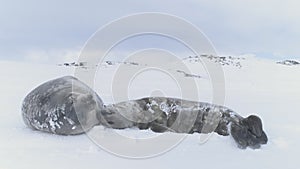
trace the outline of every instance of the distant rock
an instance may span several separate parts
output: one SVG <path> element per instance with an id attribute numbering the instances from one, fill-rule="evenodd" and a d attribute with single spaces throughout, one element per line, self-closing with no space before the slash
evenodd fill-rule
<path id="1" fill-rule="evenodd" d="M 87 68 L 87 62 L 77 62 L 79 63 L 73 62 L 66 62 L 62 64 L 57 64 L 60 66 L 72 67 L 76 67 Z"/>
<path id="2" fill-rule="evenodd" d="M 110 66 L 122 64 L 125 65 L 132 65 L 136 66 L 141 65 L 139 63 L 135 62 L 127 62 L 113 61 L 106 61 L 102 64 L 100 65 Z"/>
<path id="3" fill-rule="evenodd" d="M 287 65 L 288 66 L 299 65 L 300 63 L 300 62 L 293 60 L 285 60 L 283 61 L 278 61 L 277 64 Z"/>
<path id="4" fill-rule="evenodd" d="M 115 63 L 111 61 L 106 61 L 105 64 L 110 65 L 115 65 Z"/>
<path id="5" fill-rule="evenodd" d="M 201 59 L 207 59 L 219 64 L 223 66 L 232 66 L 240 68 L 242 67 L 240 60 L 244 60 L 246 59 L 241 57 L 223 56 L 208 55 L 202 54 L 204 55 L 196 56 L 190 56 L 183 59 L 193 63 L 194 62 L 201 62 Z"/>
<path id="6" fill-rule="evenodd" d="M 184 76 L 185 77 L 199 78 L 202 78 L 202 76 L 193 74 L 186 73 L 186 72 L 181 70 L 177 70 L 178 73 L 182 73 Z"/>
<path id="7" fill-rule="evenodd" d="M 243 67 L 242 66 L 241 61 L 246 59 L 242 57 L 223 56 L 219 56 L 202 54 L 203 55 L 197 56 L 190 56 L 182 59 L 183 61 L 187 61 L 191 63 L 201 63 L 203 58 L 204 59 L 208 60 L 214 63 L 220 64 L 222 66 L 231 66 L 239 68 Z M 133 62 L 121 61 L 115 61 L 107 60 L 99 64 L 92 65 L 88 65 L 87 62 L 66 62 L 62 64 L 58 64 L 59 66 L 74 67 L 84 68 L 86 69 L 92 67 L 108 67 L 117 65 L 140 66 L 151 66 L 146 63 Z M 200 77 L 202 76 L 189 74 L 180 70 L 177 70 L 178 73 L 182 73 L 185 77 L 189 77 L 202 78 Z"/>
<path id="8" fill-rule="evenodd" d="M 92 65 L 92 66 L 90 65 L 88 66 L 87 62 L 66 62 L 62 64 L 58 64 L 58 66 L 73 67 L 85 68 L 85 69 L 96 66 L 97 67 L 103 67 L 101 66 L 105 67 L 117 65 L 122 65 L 120 64 L 127 65 L 132 65 L 137 66 L 141 64 L 134 62 L 127 62 L 111 61 L 104 61 L 104 62 L 98 65 Z"/>

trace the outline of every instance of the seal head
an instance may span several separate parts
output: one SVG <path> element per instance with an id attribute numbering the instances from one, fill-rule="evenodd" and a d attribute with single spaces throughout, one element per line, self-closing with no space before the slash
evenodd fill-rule
<path id="1" fill-rule="evenodd" d="M 25 124 L 34 129 L 61 135 L 71 135 L 83 133 L 99 123 L 96 117 L 97 112 L 100 112 L 103 108 L 103 102 L 93 90 L 83 83 L 74 77 L 70 76 L 67 76 L 49 81 L 39 86 L 29 93 L 25 98 L 22 105 L 22 114 Z"/>

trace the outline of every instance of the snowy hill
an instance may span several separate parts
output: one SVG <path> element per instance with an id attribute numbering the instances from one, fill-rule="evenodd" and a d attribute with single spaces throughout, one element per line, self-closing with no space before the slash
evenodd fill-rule
<path id="1" fill-rule="evenodd" d="M 72 66 L 43 65 L 0 61 L 1 93 L 0 131 L 2 134 L 0 138 L 0 169 L 28 169 L 41 168 L 46 169 L 54 168 L 58 169 L 73 168 L 125 168 L 184 168 L 188 167 L 207 168 L 242 168 L 295 169 L 299 168 L 298 155 L 300 151 L 300 129 L 298 104 L 300 99 L 300 82 L 299 78 L 300 66 L 287 66 L 279 64 L 271 60 L 260 59 L 253 57 L 244 57 L 244 59 L 230 58 L 206 58 L 221 64 L 224 72 L 225 82 L 225 101 L 224 105 L 234 110 L 244 117 L 251 114 L 257 114 L 262 118 L 265 130 L 269 138 L 269 143 L 258 150 L 247 149 L 243 150 L 238 149 L 232 139 L 214 134 L 205 143 L 200 144 L 201 135 L 197 134 L 188 135 L 178 144 L 166 152 L 150 158 L 133 159 L 117 156 L 94 144 L 86 135 L 72 136 L 59 136 L 33 131 L 24 125 L 20 111 L 22 100 L 33 88 L 46 81 L 66 75 L 72 75 L 76 66 Z M 132 80 L 128 89 L 128 97 L 132 99 L 146 96 L 163 94 L 167 96 L 182 97 L 181 93 L 173 79 L 167 74 L 155 70 L 151 70 L 139 74 Z M 196 82 L 198 89 L 199 101 L 211 102 L 213 94 L 209 74 L 196 58 L 187 58 L 182 61 L 189 69 L 181 69 L 177 63 L 169 63 L 168 70 L 177 79 L 189 82 Z M 95 81 L 95 90 L 107 105 L 116 101 L 111 95 L 111 85 L 114 81 L 114 76 L 119 67 L 120 63 L 109 64 L 107 62 L 105 66 L 98 66 Z M 137 142 L 141 139 L 157 136 L 154 132 L 128 129 L 115 132 L 127 137 L 134 138 Z M 89 132 L 99 134 L 99 137 L 113 138 L 114 131 L 100 127 L 96 127 Z M 122 70 L 131 71 L 149 66 L 142 63 L 136 64 L 123 64 Z M 123 144 L 114 140 L 119 148 L 124 148 Z M 130 150 L 135 150 L 135 147 L 125 147 Z M 189 94 L 182 96 L 189 100 Z M 87 72 L 90 68 L 82 68 Z"/>

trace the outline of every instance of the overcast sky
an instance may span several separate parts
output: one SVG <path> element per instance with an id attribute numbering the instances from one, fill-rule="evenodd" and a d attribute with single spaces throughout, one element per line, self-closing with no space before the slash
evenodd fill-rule
<path id="1" fill-rule="evenodd" d="M 98 29 L 111 21 L 127 15 L 142 12 L 162 12 L 178 16 L 185 19 L 198 27 L 211 41 L 219 54 L 232 54 L 234 55 L 252 53 L 260 57 L 279 58 L 300 58 L 300 1 L 294 0 L 242 0 L 238 1 L 234 0 L 183 0 L 115 0 L 103 1 L 49 0 L 45 1 L 39 0 L 0 0 L 0 60 L 15 60 L 52 63 L 61 61 L 78 55 L 78 53 L 90 36 Z M 158 38 L 149 38 L 154 42 Z"/>

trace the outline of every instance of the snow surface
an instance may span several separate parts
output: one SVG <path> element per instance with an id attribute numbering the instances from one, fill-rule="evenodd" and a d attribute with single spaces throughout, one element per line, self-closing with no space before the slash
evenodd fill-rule
<path id="1" fill-rule="evenodd" d="M 242 67 L 227 66 L 223 67 L 226 83 L 226 94 L 225 105 L 245 117 L 251 114 L 257 114 L 262 118 L 265 130 L 269 138 L 268 144 L 257 150 L 248 149 L 244 150 L 238 149 L 231 137 L 225 137 L 213 134 L 205 144 L 199 144 L 199 134 L 187 135 L 182 142 L 169 151 L 151 158 L 133 159 L 120 157 L 106 151 L 94 144 L 86 135 L 72 136 L 58 136 L 31 130 L 23 122 L 20 110 L 23 98 L 35 87 L 48 80 L 66 75 L 73 75 L 74 68 L 52 65 L 43 65 L 0 61 L 1 92 L 0 99 L 1 103 L 0 120 L 0 169 L 24 169 L 47 168 L 63 169 L 70 168 L 74 169 L 81 168 L 144 168 L 185 168 L 189 167 L 223 169 L 231 168 L 256 169 L 298 169 L 300 164 L 298 156 L 300 152 L 300 125 L 299 121 L 300 115 L 299 107 L 300 95 L 300 67 L 280 65 L 271 60 L 265 60 L 252 57 L 248 57 L 241 62 Z M 132 82 L 128 90 L 128 96 L 132 99 L 150 95 L 158 95 L 162 93 L 166 96 L 181 96 L 176 84 L 168 75 L 153 70 L 137 76 Z M 116 65 L 99 68 L 95 84 L 95 89 L 106 105 L 112 103 L 113 99 L 110 90 L 110 85 Z M 210 102 L 212 97 L 210 83 L 207 75 L 197 63 L 186 62 L 195 74 L 205 78 L 197 78 L 196 81 L 199 88 L 200 101 Z M 157 134 L 150 131 L 141 131 L 133 129 L 125 129 L 117 133 L 138 139 L 142 138 L 153 137 Z M 101 127 L 95 127 L 91 132 L 97 132 L 108 138 L 112 130 Z M 179 78 L 190 79 L 177 72 Z M 128 65 L 129 70 L 134 65 Z M 152 90 L 160 88 L 160 91 Z"/>

